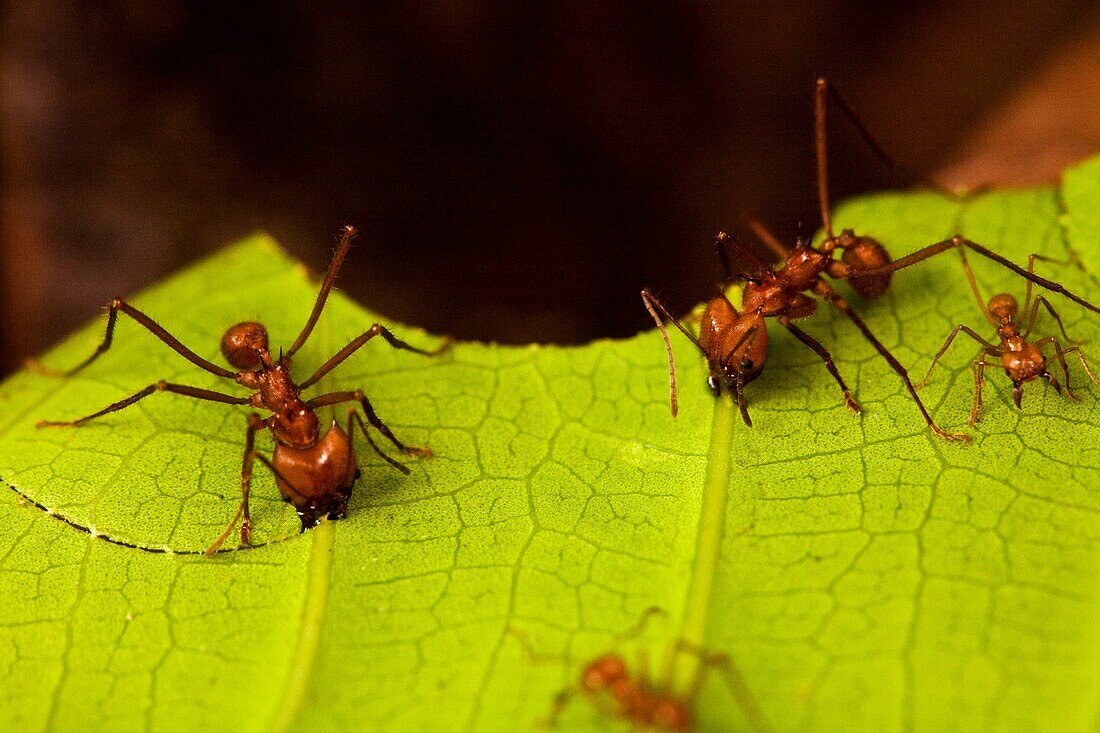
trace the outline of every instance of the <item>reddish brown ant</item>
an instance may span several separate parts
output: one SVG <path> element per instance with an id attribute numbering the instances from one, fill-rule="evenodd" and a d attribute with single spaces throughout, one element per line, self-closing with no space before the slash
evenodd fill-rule
<path id="1" fill-rule="evenodd" d="M 823 345 L 791 322 L 815 314 L 818 304 L 808 293 L 822 297 L 848 317 L 903 381 L 929 427 L 942 438 L 965 441 L 969 437 L 942 430 L 931 417 L 904 368 L 836 291 L 823 279 L 823 275 L 846 280 L 858 293 L 868 298 L 878 298 L 888 289 L 890 256 L 881 243 L 870 237 L 856 235 L 850 228 L 834 235 L 829 209 L 826 132 L 826 103 L 829 98 L 840 108 L 876 154 L 890 167 L 900 167 L 886 154 L 844 98 L 825 79 L 818 79 L 815 92 L 815 140 L 819 205 L 826 237 L 818 246 L 801 241 L 789 250 L 760 222 L 750 217 L 748 223 L 760 240 L 782 261 L 774 269 L 743 245 L 721 232 L 716 247 L 725 275 L 724 286 L 734 282 L 745 282 L 740 313 L 723 293 L 708 302 L 703 313 L 698 338 L 689 332 L 647 288 L 641 292 L 644 304 L 662 334 L 668 355 L 670 378 L 670 407 L 674 417 L 678 412 L 674 359 L 663 320 L 673 323 L 708 358 L 708 385 L 716 396 L 724 383 L 734 394 L 745 424 L 751 426 L 743 387 L 761 374 L 766 357 L 767 333 L 765 318 L 772 316 L 821 358 L 842 391 L 846 406 L 857 415 L 862 411 L 840 374 L 830 353 Z M 733 247 L 752 270 L 748 272 L 733 272 L 726 246 Z M 919 177 L 921 183 L 953 197 L 936 184 Z M 838 250 L 843 254 L 840 260 L 834 258 Z"/>
<path id="2" fill-rule="evenodd" d="M 381 420 L 362 390 L 329 392 L 304 401 L 300 395 L 377 335 L 395 348 L 427 355 L 439 354 L 450 346 L 449 339 L 433 352 L 408 345 L 377 322 L 326 361 L 305 381 L 297 385 L 290 374 L 291 359 L 308 339 L 323 310 L 340 267 L 357 230 L 346 225 L 308 319 L 290 348 L 276 360 L 270 354 L 266 329 L 259 322 L 241 322 L 227 329 L 221 341 L 221 350 L 227 361 L 239 371 L 231 371 L 198 356 L 145 314 L 119 297 L 109 303 L 105 339 L 90 357 L 67 371 L 55 372 L 38 367 L 39 371 L 70 377 L 91 364 L 110 347 L 118 313 L 124 312 L 179 354 L 203 370 L 255 391 L 249 396 L 240 397 L 206 389 L 160 381 L 97 412 L 73 421 L 40 421 L 36 427 L 78 427 L 95 419 L 128 407 L 156 392 L 169 392 L 197 399 L 268 410 L 274 414 L 266 418 L 255 412 L 248 416 L 241 480 L 242 498 L 235 514 L 223 532 L 206 550 L 207 555 L 215 553 L 240 521 L 241 544 L 250 545 L 251 518 L 248 506 L 253 463 L 257 459 L 272 471 L 283 499 L 296 507 L 303 531 L 316 525 L 322 517 L 343 518 L 354 482 L 359 476 L 352 438 L 354 425 L 358 425 L 372 449 L 397 470 L 408 475 L 409 468 L 384 454 L 369 434 L 368 425 L 376 429 L 404 454 L 431 457 L 430 449 L 405 446 Z M 366 424 L 353 406 L 348 408 L 346 431 L 334 421 L 324 436 L 315 408 L 349 402 L 358 402 L 366 416 Z M 276 444 L 271 460 L 254 449 L 255 434 L 264 429 L 270 430 Z"/>
<path id="3" fill-rule="evenodd" d="M 671 409 L 675 416 L 677 403 L 674 360 L 664 324 L 658 312 L 675 325 L 707 357 L 709 370 L 708 385 L 717 396 L 723 383 L 734 392 L 745 424 L 751 426 L 743 386 L 761 373 L 766 353 L 767 335 L 765 317 L 773 317 L 819 356 L 842 390 L 846 406 L 858 415 L 861 410 L 839 372 L 828 350 L 814 338 L 793 324 L 791 320 L 811 316 L 816 310 L 818 303 L 804 292 L 809 291 L 822 297 L 848 317 L 901 378 L 930 428 L 938 435 L 947 439 L 967 441 L 967 435 L 946 432 L 936 424 L 920 399 L 905 369 L 836 291 L 822 279 L 821 274 L 832 260 L 827 241 L 817 248 L 800 242 L 778 270 L 773 270 L 746 248 L 721 232 L 716 244 L 727 282 L 745 282 L 740 313 L 722 294 L 708 302 L 703 314 L 698 339 L 670 314 L 663 304 L 647 290 L 641 291 L 643 301 L 663 335 L 669 360 Z M 726 245 L 733 245 L 744 258 L 754 264 L 752 273 L 736 273 L 731 271 Z"/>
<path id="4" fill-rule="evenodd" d="M 975 277 L 963 249 L 959 249 L 963 266 L 972 290 L 987 321 L 995 328 L 1000 345 L 994 345 L 962 323 L 953 329 L 933 359 L 928 371 L 917 387 L 927 383 L 937 363 L 960 332 L 965 333 L 981 345 L 978 357 L 972 364 L 975 381 L 975 393 L 968 424 L 972 426 L 980 417 L 982 406 L 981 398 L 985 366 L 1001 367 L 1013 384 L 1013 398 L 1017 408 L 1021 408 L 1022 384 L 1042 377 L 1061 394 L 1064 388 L 1047 369 L 1047 361 L 1042 349 L 1046 344 L 1052 344 L 1065 380 L 1064 389 L 1066 396 L 1072 400 L 1077 400 L 1069 384 L 1069 372 L 1065 357 L 1068 353 L 1076 353 L 1085 371 L 1095 385 L 1100 386 L 1100 380 L 1094 375 L 1078 345 L 1065 348 L 1056 336 L 1047 336 L 1032 342 L 1028 340 L 1035 323 L 1041 303 L 1057 323 L 1065 341 L 1072 341 L 1066 332 L 1060 316 L 1046 299 L 1038 294 L 1032 301 L 1032 282 L 1028 279 L 1023 309 L 1027 321 L 1023 327 L 1015 320 L 1019 310 L 1016 298 L 1008 293 L 1000 293 L 990 298 L 987 305 L 983 299 Z M 1027 271 L 1033 273 L 1035 259 L 1048 259 L 1033 253 L 1029 258 Z M 993 357 L 1000 361 L 988 362 L 985 357 Z"/>
<path id="5" fill-rule="evenodd" d="M 754 726 L 763 731 L 771 730 L 760 711 L 748 694 L 737 691 L 744 688 L 744 681 L 726 654 L 712 654 L 681 640 L 671 646 L 666 664 L 666 679 L 656 681 L 649 672 L 646 655 L 640 654 L 638 668 L 632 671 L 622 655 L 614 652 L 601 655 L 584 665 L 577 682 L 555 695 L 551 714 L 542 722 L 548 726 L 554 726 L 573 698 L 580 694 L 603 714 L 629 721 L 633 726 L 677 733 L 692 731 L 694 725 L 693 704 L 702 688 L 707 672 L 712 669 L 721 670 Z M 684 693 L 678 693 L 672 689 L 671 675 L 675 656 L 683 651 L 699 658 L 699 666 Z M 641 634 L 650 617 L 665 613 L 660 608 L 652 607 L 645 611 L 639 622 L 627 632 L 616 637 L 616 643 Z M 529 659 L 537 661 L 547 658 L 534 653 L 525 634 L 515 629 L 508 631 L 518 639 Z"/>

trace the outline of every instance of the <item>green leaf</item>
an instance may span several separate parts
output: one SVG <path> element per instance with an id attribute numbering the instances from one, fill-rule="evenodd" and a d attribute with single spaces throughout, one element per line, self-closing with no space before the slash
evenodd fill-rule
<path id="1" fill-rule="evenodd" d="M 967 447 L 933 437 L 895 374 L 845 319 L 824 308 L 802 326 L 829 347 L 866 412 L 853 418 L 817 356 L 776 327 L 766 369 L 747 389 L 756 428 L 746 429 L 731 403 L 708 395 L 701 358 L 677 335 L 682 407 L 676 421 L 667 414 L 667 366 L 658 333 L 572 348 L 462 344 L 435 360 L 372 343 L 318 388 L 363 388 L 399 438 L 436 451 L 405 478 L 360 445 L 361 469 L 347 518 L 298 535 L 297 519 L 262 469 L 253 480 L 255 547 L 207 559 L 199 553 L 230 519 L 236 505 L 246 410 L 163 394 L 78 429 L 35 430 L 36 421 L 85 415 L 160 379 L 225 389 L 123 317 L 110 352 L 67 381 L 21 372 L 0 387 L 0 478 L 13 489 L 0 494 L 0 730 L 533 730 L 584 663 L 615 648 L 633 664 L 646 651 L 656 675 L 676 638 L 730 656 L 740 674 L 707 676 L 695 708 L 700 730 L 1095 731 L 1099 687 L 1097 561 L 1100 544 L 1100 395 L 1074 360 L 1070 366 L 1080 403 L 1031 382 L 1017 411 L 1003 373 L 987 371 L 984 415 Z M 1060 188 L 991 193 L 962 204 L 919 193 L 874 196 L 840 208 L 837 222 L 880 238 L 896 256 L 960 231 L 1021 263 L 1033 251 L 1059 259 L 1076 253 L 1085 268 L 1039 262 L 1038 271 L 1100 301 L 1100 159 L 1068 172 Z M 218 362 L 218 338 L 227 326 L 246 318 L 266 322 L 275 345 L 292 341 L 311 306 L 316 285 L 267 238 L 257 235 L 188 270 L 133 300 L 202 356 Z M 988 334 L 954 252 L 895 275 L 890 294 L 875 303 L 852 302 L 894 354 L 919 377 L 954 324 L 966 323 Z M 941 425 L 964 430 L 971 400 L 973 343 L 950 349 L 923 395 Z M 377 317 L 336 296 L 295 364 L 301 376 L 370 325 Z M 42 358 L 48 366 L 67 367 L 89 354 L 103 336 L 99 320 Z M 1058 296 L 1049 297 L 1073 338 L 1100 341 L 1100 320 Z M 581 699 L 561 714 L 562 730 L 623 729 Z M 970 259 L 986 292 L 1023 292 L 1021 279 L 973 254 Z M 683 691 L 702 665 L 684 650 L 672 661 L 673 687 Z M 617 640 L 653 605 L 665 610 L 633 638 Z M 398 335 L 427 348 L 438 340 L 399 326 Z M 1055 326 L 1042 314 L 1036 334 L 1052 334 Z M 700 272 L 700 296 L 713 277 Z"/>

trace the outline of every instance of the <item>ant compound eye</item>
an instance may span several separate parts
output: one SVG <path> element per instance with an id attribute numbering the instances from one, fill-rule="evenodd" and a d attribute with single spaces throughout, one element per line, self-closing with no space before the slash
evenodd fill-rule
<path id="1" fill-rule="evenodd" d="M 262 324 L 255 322 L 242 322 L 228 328 L 221 340 L 221 350 L 223 355 L 230 364 L 239 369 L 253 369 L 261 365 L 259 352 L 268 350 L 268 335 Z"/>
<path id="2" fill-rule="evenodd" d="M 714 375 L 710 375 L 707 379 L 707 386 L 715 397 L 719 396 L 721 392 L 721 382 L 718 376 Z"/>

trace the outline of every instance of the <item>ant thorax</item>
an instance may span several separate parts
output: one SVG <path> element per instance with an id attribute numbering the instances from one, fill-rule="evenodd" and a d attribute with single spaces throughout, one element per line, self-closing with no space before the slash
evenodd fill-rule
<path id="1" fill-rule="evenodd" d="M 810 289 L 832 259 L 829 254 L 804 245 L 798 245 L 790 254 L 783 266 L 776 274 L 784 281 L 784 289 L 790 292 L 798 292 Z"/>
<path id="2" fill-rule="evenodd" d="M 1046 359 L 1041 349 L 1033 344 L 1017 339 L 1020 344 L 1013 344 L 1005 343 L 1006 349 L 1001 356 L 1001 362 L 1007 376 L 1016 384 L 1032 380 L 1046 372 Z M 1013 349 L 1012 346 L 1019 346 Z"/>

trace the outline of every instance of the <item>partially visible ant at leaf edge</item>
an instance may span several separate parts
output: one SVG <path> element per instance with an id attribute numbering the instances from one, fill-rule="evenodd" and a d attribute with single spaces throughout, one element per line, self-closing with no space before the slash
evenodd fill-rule
<path id="1" fill-rule="evenodd" d="M 669 647 L 662 676 L 659 680 L 650 673 L 647 654 L 640 650 L 636 667 L 632 670 L 622 653 L 612 652 L 600 655 L 584 665 L 577 681 L 555 695 L 550 714 L 540 723 L 547 727 L 554 727 L 573 699 L 581 695 L 601 714 L 629 721 L 634 726 L 673 733 L 689 733 L 695 726 L 694 703 L 701 691 L 710 671 L 719 670 L 753 728 L 763 733 L 769 733 L 772 728 L 748 691 L 746 683 L 727 654 L 712 653 L 680 639 Z M 697 657 L 698 665 L 684 691 L 674 691 L 671 677 L 676 657 L 685 653 Z M 665 614 L 660 607 L 649 607 L 633 627 L 615 637 L 615 645 L 642 634 L 651 617 Z M 565 661 L 560 658 L 536 654 L 526 633 L 510 627 L 507 631 L 519 641 L 528 659 L 533 663 Z"/>
<path id="2" fill-rule="evenodd" d="M 207 372 L 254 391 L 245 397 L 161 380 L 94 413 L 72 421 L 41 420 L 36 427 L 77 427 L 135 404 L 156 392 L 167 392 L 198 400 L 248 406 L 273 413 L 265 418 L 255 412 L 248 415 L 241 475 L 241 501 L 229 524 L 206 550 L 207 556 L 216 553 L 240 522 L 240 544 L 249 546 L 252 525 L 249 504 L 253 464 L 257 460 L 271 471 L 284 501 L 294 504 L 303 531 L 316 525 L 325 515 L 332 519 L 345 517 L 353 485 L 359 474 L 352 437 L 357 425 L 373 451 L 399 472 L 409 475 L 409 468 L 384 453 L 371 436 L 368 427 L 376 429 L 403 454 L 431 458 L 431 450 L 409 446 L 399 440 L 377 414 L 362 389 L 329 392 L 305 400 L 300 395 L 378 335 L 394 348 L 431 356 L 443 353 L 452 345 L 449 337 L 435 350 L 419 349 L 397 338 L 386 327 L 376 323 L 348 343 L 304 381 L 296 384 L 291 375 L 291 360 L 308 339 L 320 317 L 356 229 L 346 225 L 306 323 L 289 349 L 274 359 L 270 353 L 267 330 L 258 322 L 242 322 L 230 327 L 221 338 L 221 354 L 237 371 L 228 370 L 199 356 L 144 313 L 117 296 L 109 303 L 106 331 L 103 341 L 88 358 L 66 371 L 54 371 L 30 361 L 29 366 L 47 375 L 69 377 L 85 369 L 110 348 L 118 314 L 123 312 L 188 361 Z M 357 403 L 366 417 L 366 422 L 353 405 L 346 410 L 346 430 L 334 420 L 323 436 L 316 409 L 348 402 Z M 276 445 L 270 459 L 255 448 L 255 435 L 269 429 Z"/>
<path id="3" fill-rule="evenodd" d="M 974 397 L 968 423 L 971 428 L 980 419 L 985 366 L 1000 367 L 1012 383 L 1014 404 L 1020 410 L 1024 383 L 1043 378 L 1059 393 L 1074 401 L 1078 400 L 1071 387 L 1066 354 L 1075 353 L 1087 375 L 1096 386 L 1100 387 L 1100 381 L 1091 369 L 1080 346 L 1069 337 L 1059 314 L 1043 296 L 1037 295 L 1032 300 L 1032 280 L 1028 280 L 1022 312 L 1015 297 L 1008 293 L 998 293 L 985 302 L 963 247 L 958 249 L 964 270 L 973 293 L 986 320 L 994 327 L 999 343 L 993 344 L 964 324 L 957 325 L 951 332 L 933 359 L 925 376 L 917 386 L 922 386 L 928 382 L 935 367 L 960 332 L 966 334 L 980 345 L 978 356 L 972 364 L 975 383 Z M 1047 336 L 1034 341 L 1029 341 L 1041 304 L 1054 319 L 1064 339 L 1072 345 L 1065 348 L 1056 336 Z M 1064 378 L 1064 386 L 1049 372 L 1043 348 L 1052 344 Z M 1053 261 L 1038 254 L 1031 254 L 1028 260 L 1027 272 L 1033 273 L 1035 260 Z M 1026 320 L 1022 325 L 1015 319 L 1021 311 Z M 987 361 L 988 356 L 998 361 Z"/>

